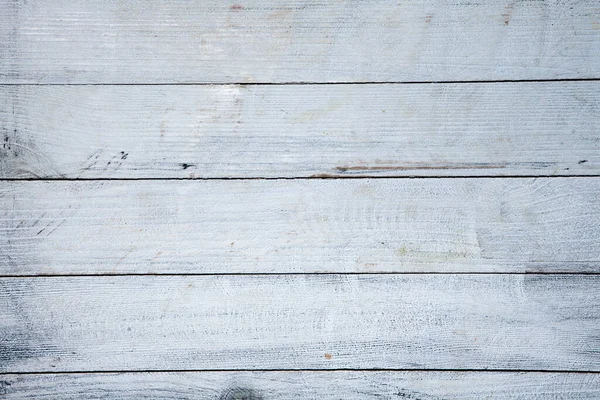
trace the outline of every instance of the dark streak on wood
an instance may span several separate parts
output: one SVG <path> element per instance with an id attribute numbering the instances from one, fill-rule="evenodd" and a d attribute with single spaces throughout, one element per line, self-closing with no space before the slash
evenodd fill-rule
<path id="1" fill-rule="evenodd" d="M 502 164 L 466 164 L 464 165 L 430 165 L 408 166 L 393 166 L 389 165 L 385 166 L 340 166 L 336 167 L 337 170 L 342 172 L 355 171 L 390 171 L 397 170 L 401 171 L 412 170 L 432 170 L 455 169 L 497 169 L 506 168 L 506 165 Z"/>

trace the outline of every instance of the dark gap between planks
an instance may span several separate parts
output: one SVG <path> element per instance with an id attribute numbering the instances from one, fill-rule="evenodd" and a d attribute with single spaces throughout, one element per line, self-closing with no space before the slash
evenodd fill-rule
<path id="1" fill-rule="evenodd" d="M 317 275 L 555 275 L 566 276 L 571 275 L 576 276 L 587 275 L 591 276 L 600 275 L 600 272 L 592 272 L 588 271 L 576 272 L 546 272 L 542 271 L 538 272 L 533 271 L 515 272 L 491 272 L 487 271 L 473 272 L 412 272 L 390 271 L 384 271 L 382 272 L 278 272 L 274 273 L 262 272 L 245 272 L 217 273 L 213 272 L 203 273 L 186 272 L 182 273 L 99 273 L 77 274 L 46 274 L 26 275 L 10 274 L 4 275 L 0 274 L 0 279 L 5 278 L 59 278 L 63 277 L 74 278 L 99 277 L 115 277 L 136 276 L 140 277 L 151 276 L 188 276 L 192 277 L 215 276 L 274 276 Z"/>
<path id="2" fill-rule="evenodd" d="M 220 372 L 322 372 L 326 373 L 333 372 L 467 372 L 490 373 L 516 373 L 520 372 L 535 373 L 576 374 L 600 374 L 600 371 L 590 370 L 554 370 L 548 369 L 544 370 L 524 369 L 417 369 L 371 368 L 336 368 L 332 369 L 172 369 L 162 370 L 158 369 L 134 370 L 114 370 L 80 371 L 51 371 L 33 372 L 29 371 L 23 372 L 0 372 L 0 376 L 5 375 L 52 375 L 75 374 L 122 374 L 126 373 L 130 374 L 145 373 L 197 373 Z"/>
<path id="3" fill-rule="evenodd" d="M 587 175 L 583 174 L 573 175 L 471 175 L 467 176 L 423 175 L 417 175 L 413 176 L 409 175 L 387 176 L 369 175 L 343 176 L 322 174 L 318 176 L 278 177 L 201 177 L 187 178 L 183 177 L 157 178 L 149 178 L 145 177 L 139 178 L 0 178 L 0 182 L 26 182 L 31 181 L 40 182 L 103 181 L 191 181 L 228 180 L 263 180 L 267 181 L 274 180 L 325 180 L 348 179 L 452 179 L 476 179 L 480 178 L 489 179 L 542 178 L 599 178 L 600 174 L 595 174 Z"/>
<path id="4" fill-rule="evenodd" d="M 573 82 L 600 81 L 600 78 L 566 78 L 562 79 L 534 79 L 512 80 L 482 80 L 446 81 L 442 80 L 438 81 L 361 81 L 309 82 L 208 82 L 180 82 L 182 83 L 170 82 L 140 83 L 126 83 L 122 82 L 114 83 L 20 83 L 1 82 L 0 86 L 228 86 L 232 85 L 245 86 L 271 86 L 326 85 L 407 85 L 434 84 L 456 84 L 499 83 L 516 83 L 539 82 Z"/>

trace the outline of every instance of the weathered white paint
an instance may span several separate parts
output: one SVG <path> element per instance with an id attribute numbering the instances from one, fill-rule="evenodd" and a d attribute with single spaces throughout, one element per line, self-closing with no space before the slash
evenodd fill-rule
<path id="1" fill-rule="evenodd" d="M 0 333 L 3 338 L 0 354 L 0 372 L 51 371 L 100 371 L 204 369 L 273 369 L 338 368 L 584 370 L 600 372 L 598 349 L 600 333 L 600 275 L 418 275 L 332 275 L 154 276 L 1 278 L 0 283 Z"/>
<path id="2" fill-rule="evenodd" d="M 117 399 L 147 399 L 184 400 L 201 399 L 240 400 L 303 399 L 326 400 L 353 399 L 359 400 L 401 399 L 444 400 L 479 400 L 483 399 L 506 400 L 522 399 L 535 400 L 555 399 L 594 400 L 600 398 L 600 374 L 584 373 L 531 373 L 463 372 L 359 372 L 333 371 L 310 372 L 291 371 L 287 372 L 204 372 L 128 373 L 35 375 L 0 375 L 0 392 L 6 400 L 27 399 Z"/>
<path id="3" fill-rule="evenodd" d="M 431 179 L 257 180 L 48 182 L 1 182 L 0 187 L 0 274 L 136 273 L 333 272 L 454 272 L 495 271 L 598 272 L 600 264 L 600 178 L 530 178 L 526 179 L 459 178 L 455 179 Z"/>
<path id="4" fill-rule="evenodd" d="M 600 275 L 284 275 L 226 276 L 222 273 L 403 272 L 600 272 L 600 182 L 595 178 L 519 179 L 446 179 L 392 180 L 0 182 L 0 275 L 155 273 L 211 273 L 215 276 L 7 277 L 0 279 L 0 372 L 256 369 L 488 369 L 600 371 Z M 171 86 L 115 86 L 110 84 L 168 83 L 473 81 L 600 78 L 600 8 L 593 2 L 571 0 L 456 2 L 437 0 L 342 2 L 285 0 L 274 4 L 256 1 L 0 0 L 0 84 L 0 178 L 254 178 L 258 177 L 599 175 L 599 82 L 555 82 L 393 85 Z M 599 373 L 299 371 L 255 372 L 188 372 L 0 375 L 0 396 L 11 398 L 319 398 L 408 398 L 412 399 L 551 398 L 588 399 L 600 397 Z M 59 86 L 91 83 L 108 86 Z"/>
<path id="5" fill-rule="evenodd" d="M 600 125 L 600 82 L 546 82 L 542 83 L 388 85 L 198 86 L 0 86 L 0 119 L 4 121 L 2 142 L 0 146 L 0 178 L 162 178 L 335 176 L 494 175 L 549 175 L 600 174 L 600 145 L 598 129 Z"/>
<path id="6" fill-rule="evenodd" d="M 596 2 L 571 0 L 517 1 L 512 0 L 464 1 L 422 0 L 392 2 L 385 0 L 368 1 L 284 0 L 273 2 L 254 0 L 235 1 L 111 0 L 1 0 L 0 8 L 0 83 L 100 83 L 261 82 L 420 81 L 590 78 L 600 78 L 600 11 Z"/>

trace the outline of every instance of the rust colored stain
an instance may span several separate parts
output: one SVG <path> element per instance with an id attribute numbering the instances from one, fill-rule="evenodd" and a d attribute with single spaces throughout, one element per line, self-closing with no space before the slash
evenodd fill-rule
<path id="1" fill-rule="evenodd" d="M 430 23 L 433 17 L 433 14 L 431 13 L 426 15 L 425 21 L 428 25 Z"/>
<path id="2" fill-rule="evenodd" d="M 328 353 L 325 353 L 324 357 L 328 360 L 331 360 L 332 359 L 332 355 Z"/>
<path id="3" fill-rule="evenodd" d="M 241 5 L 237 4 L 230 6 L 231 10 L 242 10 L 245 8 Z"/>
<path id="4" fill-rule="evenodd" d="M 505 12 L 501 15 L 504 17 L 504 24 L 508 26 L 512 15 L 514 4 L 515 3 L 511 3 L 505 8 Z"/>

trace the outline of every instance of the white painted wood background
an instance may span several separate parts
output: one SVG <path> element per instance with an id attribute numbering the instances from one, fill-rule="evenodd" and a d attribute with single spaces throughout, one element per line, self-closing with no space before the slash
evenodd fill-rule
<path id="1" fill-rule="evenodd" d="M 249 399 L 598 399 L 600 391 L 600 5 L 588 0 L 505 0 L 317 1 L 0 0 L 0 397 L 10 399 Z"/>

